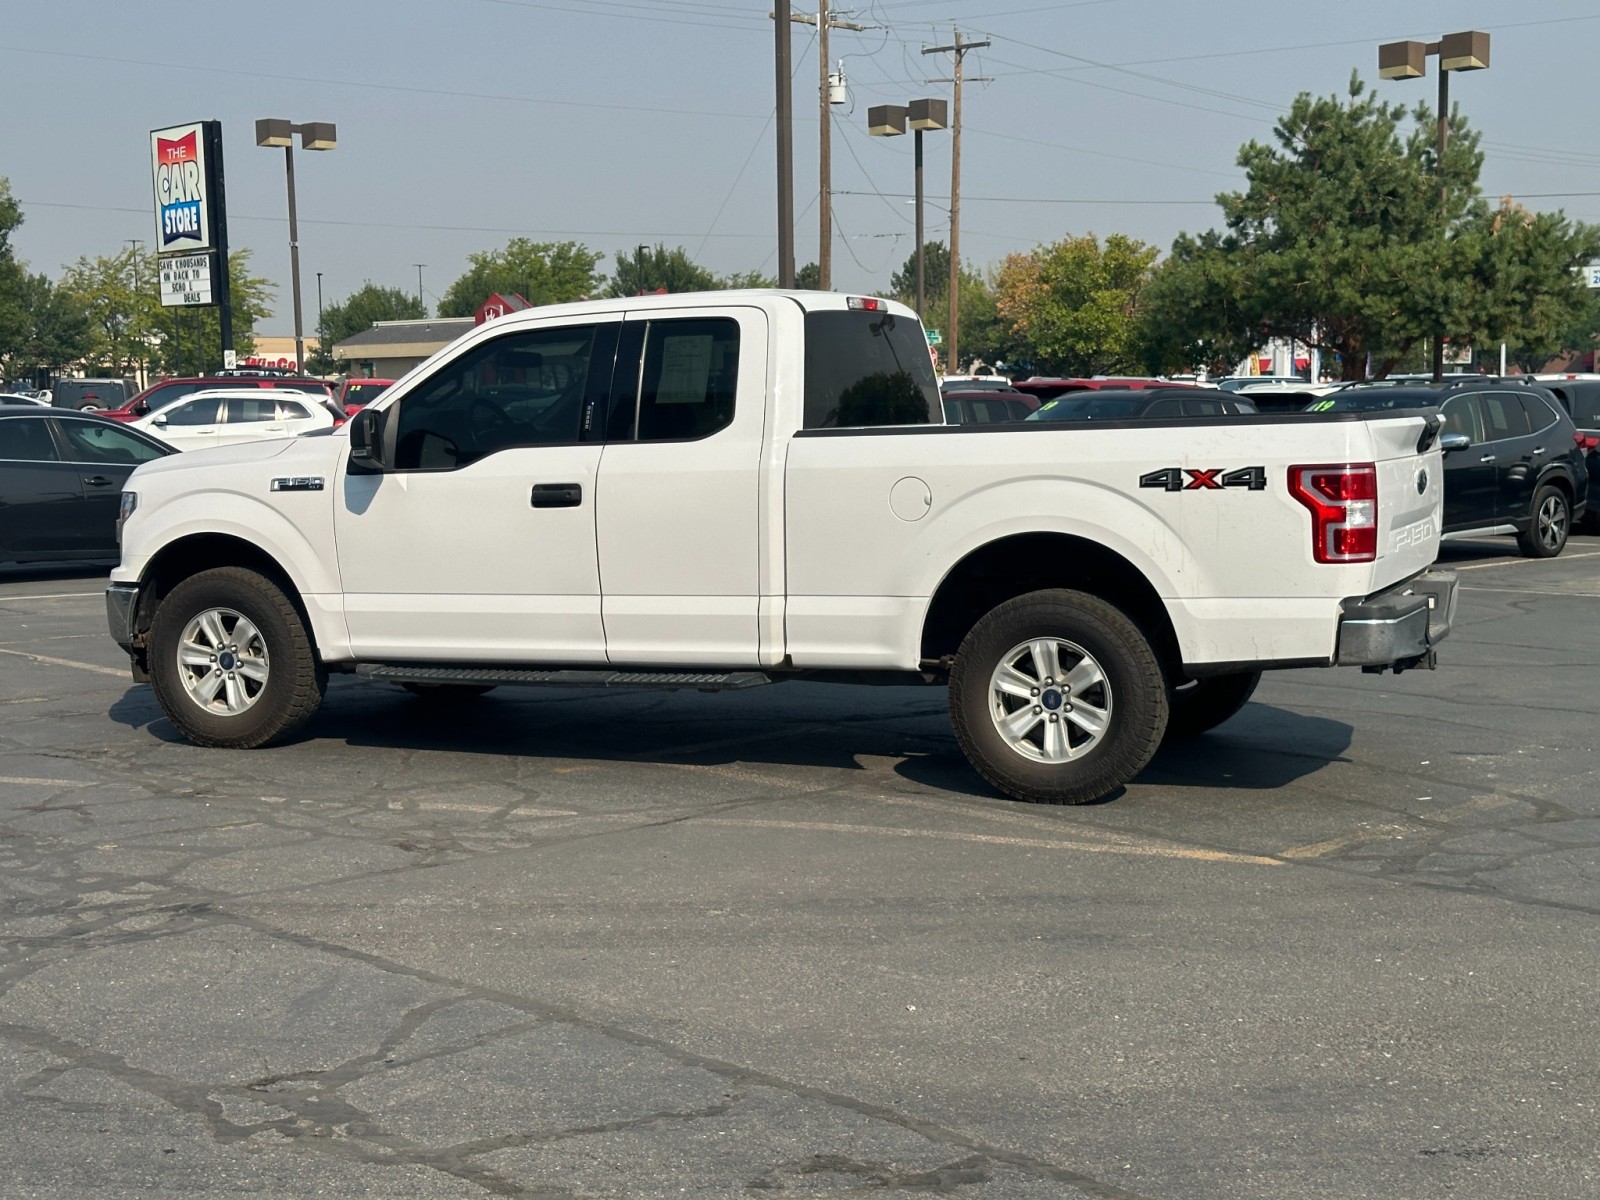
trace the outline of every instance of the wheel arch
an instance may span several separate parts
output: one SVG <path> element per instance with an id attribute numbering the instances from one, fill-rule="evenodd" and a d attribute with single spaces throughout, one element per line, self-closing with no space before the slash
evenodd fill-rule
<path id="1" fill-rule="evenodd" d="M 1003 536 L 969 552 L 940 581 L 927 608 L 921 635 L 921 655 L 924 662 L 948 662 L 978 619 L 998 605 L 1023 594 L 1049 588 L 1066 588 L 1097 596 L 1125 612 L 1146 635 L 1163 667 L 1173 676 L 1182 670 L 1179 642 L 1165 604 L 1146 575 L 1125 556 L 1089 538 L 1058 532 L 1031 532 Z"/>
<path id="2" fill-rule="evenodd" d="M 178 583 L 206 570 L 222 567 L 239 567 L 255 571 L 278 585 L 298 612 L 316 649 L 315 625 L 300 588 L 287 569 L 268 551 L 244 538 L 224 533 L 196 533 L 177 538 L 157 551 L 145 566 L 140 578 L 140 599 L 136 622 L 136 645 L 142 648 L 156 610 L 163 599 Z"/>

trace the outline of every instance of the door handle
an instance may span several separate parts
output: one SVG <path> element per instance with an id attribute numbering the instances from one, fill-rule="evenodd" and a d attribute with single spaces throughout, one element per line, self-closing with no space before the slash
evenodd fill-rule
<path id="1" fill-rule="evenodd" d="M 536 484 L 532 486 L 531 502 L 533 508 L 559 508 L 580 506 L 582 501 L 582 486 L 577 483 L 562 483 L 560 484 Z"/>
<path id="2" fill-rule="evenodd" d="M 1496 456 L 1491 454 L 1492 455 L 1485 455 L 1480 458 L 1480 463 L 1492 463 L 1496 461 Z"/>
<path id="3" fill-rule="evenodd" d="M 1531 452 L 1531 456 L 1539 456 L 1546 453 L 1546 448 L 1542 446 L 1534 448 Z"/>
<path id="4" fill-rule="evenodd" d="M 89 477 L 84 477 L 83 482 L 87 485 L 95 487 L 105 487 L 112 486 L 115 481 L 102 475 L 96 475 Z"/>

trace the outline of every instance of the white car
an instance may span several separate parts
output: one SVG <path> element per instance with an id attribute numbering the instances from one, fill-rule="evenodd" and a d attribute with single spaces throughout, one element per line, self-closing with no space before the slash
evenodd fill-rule
<path id="1" fill-rule="evenodd" d="M 211 389 L 192 393 L 130 423 L 183 451 L 289 437 L 335 427 L 335 417 L 316 397 L 286 389 Z"/>
<path id="2" fill-rule="evenodd" d="M 0 392 L 0 405 L 16 405 L 49 406 L 49 401 L 30 394 Z"/>

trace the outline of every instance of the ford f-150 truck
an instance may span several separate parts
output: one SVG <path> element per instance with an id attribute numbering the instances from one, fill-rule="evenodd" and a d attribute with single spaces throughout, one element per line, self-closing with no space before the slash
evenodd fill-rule
<path id="1" fill-rule="evenodd" d="M 1106 796 L 1141 771 L 1165 737 L 1199 734 L 1240 710 L 1264 669 L 1307 666 L 1428 667 L 1452 620 L 1454 574 L 1436 569 L 1442 485 L 1437 414 L 1352 413 L 946 426 L 918 317 L 894 301 L 811 292 L 748 291 L 619 299 L 531 309 L 478 327 L 407 375 L 338 432 L 164 458 L 138 468 L 123 493 L 120 561 L 107 593 L 110 629 L 177 728 L 201 746 L 257 747 L 288 736 L 318 709 L 331 671 L 450 697 L 512 684 L 731 689 L 794 679 L 947 685 L 955 736 L 977 770 L 1009 797 L 1070 804 Z"/>

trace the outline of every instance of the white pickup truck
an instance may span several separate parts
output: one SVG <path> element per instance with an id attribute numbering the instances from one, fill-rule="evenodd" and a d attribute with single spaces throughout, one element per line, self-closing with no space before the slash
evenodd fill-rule
<path id="1" fill-rule="evenodd" d="M 348 672 L 436 697 L 462 697 L 507 684 L 733 689 L 794 679 L 947 685 L 955 735 L 976 769 L 1007 796 L 1069 804 L 1103 797 L 1139 773 L 1165 737 L 1201 733 L 1240 710 L 1264 669 L 1308 666 L 1429 667 L 1452 619 L 1454 574 L 1436 569 L 1442 485 L 1437 415 L 1353 413 L 946 427 L 919 319 L 897 302 L 814 292 L 748 291 L 635 298 L 536 308 L 482 325 L 407 375 L 339 432 L 173 456 L 139 467 L 122 497 L 121 560 L 106 595 L 111 630 L 178 729 L 202 746 L 257 747 L 289 735 L 317 710 L 330 672 Z"/>

